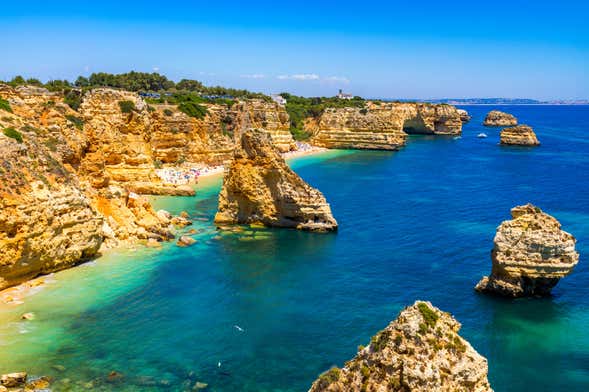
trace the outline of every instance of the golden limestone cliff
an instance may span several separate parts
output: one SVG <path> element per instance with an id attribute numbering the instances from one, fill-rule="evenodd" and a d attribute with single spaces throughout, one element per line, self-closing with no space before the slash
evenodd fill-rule
<path id="1" fill-rule="evenodd" d="M 454 106 L 442 104 L 437 105 L 422 103 L 390 103 L 368 102 L 365 108 L 328 108 L 317 118 L 308 120 L 305 125 L 306 131 L 312 134 L 312 143 L 318 146 L 329 148 L 356 149 L 396 150 L 405 145 L 407 134 L 420 134 L 453 135 L 460 134 L 462 129 L 461 115 Z"/>
<path id="2" fill-rule="evenodd" d="M 492 392 L 487 378 L 488 370 L 487 360 L 475 351 L 469 343 L 458 334 L 461 326 L 449 313 L 443 312 L 428 302 L 418 301 L 401 311 L 397 318 L 372 338 L 368 346 L 360 348 L 358 354 L 341 369 L 335 367 L 322 374 L 312 385 L 310 392 L 332 391 L 337 392 L 351 391 L 400 392 Z"/>
<path id="3" fill-rule="evenodd" d="M 15 129 L 16 123 L 23 121 L 0 111 L 0 115 L 3 119 L 0 125 L 4 130 L 9 125 L 14 132 L 0 133 L 0 250 L 0 290 L 37 276 L 66 268 L 95 256 L 102 243 L 101 229 L 104 219 L 91 208 L 90 201 L 81 190 L 74 174 L 68 171 L 60 161 L 60 155 L 56 148 L 52 151 L 54 144 L 45 145 L 48 139 L 43 140 L 31 126 L 29 131 Z M 18 106 L 15 102 L 14 107 L 16 113 Z"/>
<path id="4" fill-rule="evenodd" d="M 114 185 L 124 185 L 127 189 L 142 193 L 155 194 L 188 195 L 195 194 L 191 188 L 166 184 L 157 176 L 150 142 L 152 130 L 152 119 L 146 103 L 137 94 L 124 91 L 103 88 L 93 90 L 85 94 L 79 110 L 84 122 L 84 131 L 88 140 L 88 146 L 78 172 L 82 178 L 88 180 L 93 188 L 99 189 Z"/>
<path id="5" fill-rule="evenodd" d="M 294 148 L 294 141 L 289 130 L 290 124 L 288 114 L 284 108 L 274 103 L 256 99 L 239 101 L 230 106 L 215 104 L 203 104 L 207 110 L 207 114 L 201 119 L 192 118 L 178 110 L 175 105 L 152 105 L 156 109 L 151 115 L 153 124 L 150 142 L 155 160 L 164 164 L 191 163 L 201 163 L 213 165 L 219 165 L 231 159 L 234 144 L 244 130 L 253 129 L 263 130 L 271 136 L 273 144 L 282 152 L 289 151 Z"/>
<path id="6" fill-rule="evenodd" d="M 527 125 L 521 125 L 502 129 L 500 135 L 500 145 L 511 145 L 532 146 L 536 146 L 541 145 L 535 133 L 531 127 Z"/>
<path id="7" fill-rule="evenodd" d="M 235 150 L 232 162 L 226 170 L 219 199 L 219 208 L 214 221 L 219 225 L 259 223 L 269 226 L 293 228 L 314 231 L 329 231 L 337 229 L 337 223 L 331 213 L 330 206 L 320 191 L 310 186 L 288 167 L 276 148 L 272 145 L 270 136 L 263 131 L 249 130 L 243 133 Z"/>
<path id="8" fill-rule="evenodd" d="M 0 83 L 0 148 L 3 153 L 0 159 L 3 198 L 0 202 L 0 243 L 7 251 L 0 258 L 0 288 L 15 284 L 39 274 L 61 269 L 95 256 L 100 248 L 132 245 L 139 240 L 161 241 L 173 238 L 176 224 L 188 224 L 162 211 L 154 211 L 149 202 L 142 194 L 195 194 L 191 187 L 166 184 L 157 176 L 156 169 L 159 165 L 178 166 L 184 164 L 220 164 L 232 157 L 234 140 L 238 140 L 244 129 L 254 128 L 263 129 L 283 152 L 291 148 L 292 138 L 287 133 L 289 120 L 284 108 L 273 103 L 260 100 L 235 101 L 232 105 L 206 104 L 206 115 L 199 119 L 187 116 L 174 105 L 149 105 L 135 93 L 105 88 L 94 89 L 85 93 L 75 90 L 70 91 L 82 101 L 77 111 L 65 103 L 65 96 L 39 87 L 23 86 L 15 88 Z"/>
<path id="9" fill-rule="evenodd" d="M 559 222 L 553 217 L 543 212 L 540 208 L 529 204 L 515 207 L 511 211 L 512 219 L 505 221 L 498 227 L 494 242 L 494 247 L 491 254 L 492 260 L 492 271 L 490 277 L 485 277 L 476 285 L 476 290 L 511 297 L 516 297 L 541 295 L 548 295 L 561 278 L 571 273 L 579 260 L 579 255 L 575 249 L 576 239 L 570 234 L 562 230 Z"/>
<path id="10" fill-rule="evenodd" d="M 290 120 L 288 114 L 282 105 L 272 102 L 267 102 L 260 99 L 254 99 L 238 103 L 236 109 L 240 126 L 243 131 L 251 129 L 256 129 L 265 131 L 270 135 L 273 145 L 281 152 L 287 152 L 295 149 L 294 140 L 290 131 Z"/>
<path id="11" fill-rule="evenodd" d="M 0 245 L 5 252 L 0 257 L 0 288 L 14 285 L 38 275 L 66 268 L 96 256 L 101 246 L 108 247 L 134 243 L 137 239 L 152 238 L 164 239 L 172 236 L 170 222 L 154 212 L 146 201 L 124 189 L 100 184 L 96 189 L 93 177 L 79 174 L 85 164 L 90 141 L 99 142 L 84 132 L 82 115 L 63 103 L 63 96 L 41 88 L 31 87 L 13 88 L 0 84 L 0 98 L 6 103 L 0 111 L 0 172 L 2 197 L 0 201 Z"/>
<path id="12" fill-rule="evenodd" d="M 200 119 L 193 118 L 178 110 L 177 106 L 173 105 L 160 104 L 152 106 L 156 109 L 152 114 L 152 129 L 150 143 L 154 158 L 157 163 L 175 165 L 187 162 L 218 165 L 229 159 L 233 150 L 233 136 L 236 126 L 235 114 L 223 105 L 206 105 L 207 115 Z"/>

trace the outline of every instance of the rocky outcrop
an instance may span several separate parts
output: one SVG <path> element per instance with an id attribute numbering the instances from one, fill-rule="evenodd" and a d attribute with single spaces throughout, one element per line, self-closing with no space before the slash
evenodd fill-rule
<path id="1" fill-rule="evenodd" d="M 470 114 L 465 110 L 463 109 L 457 109 L 457 111 L 463 124 L 466 123 L 470 122 L 471 118 Z"/>
<path id="2" fill-rule="evenodd" d="M 104 219 L 102 231 L 106 247 L 110 248 L 120 246 L 133 244 L 138 240 L 154 239 L 158 241 L 173 239 L 174 235 L 171 227 L 172 219 L 158 213 L 154 210 L 146 197 L 134 193 L 120 187 L 110 186 L 93 195 L 91 205 Z"/>
<path id="3" fill-rule="evenodd" d="M 493 110 L 488 113 L 482 125 L 489 126 L 513 126 L 517 125 L 517 119 L 512 115 L 508 113 L 502 112 L 497 110 Z"/>
<path id="4" fill-rule="evenodd" d="M 23 133 L 21 143 L 0 133 L 0 250 L 0 290 L 40 275 L 66 268 L 96 256 L 103 239 L 100 232 L 104 219 L 91 208 L 89 199 L 82 191 L 74 174 L 67 170 L 60 161 L 58 151 L 54 152 L 44 145 L 41 138 L 33 131 Z"/>
<path id="5" fill-rule="evenodd" d="M 492 392 L 487 378 L 488 368 L 486 359 L 476 352 L 472 346 L 458 334 L 461 326 L 449 313 L 443 312 L 428 302 L 418 301 L 401 311 L 394 321 L 372 338 L 369 346 L 360 348 L 358 354 L 341 369 L 335 367 L 324 373 L 313 383 L 310 392 L 331 391 L 399 391 L 428 392 L 432 391 L 459 392 Z"/>
<path id="6" fill-rule="evenodd" d="M 571 273 L 579 260 L 579 255 L 575 250 L 576 239 L 570 234 L 562 230 L 559 222 L 553 217 L 543 212 L 540 208 L 529 204 L 513 208 L 511 212 L 512 220 L 505 221 L 498 227 L 494 242 L 494 247 L 491 253 L 492 261 L 492 270 L 491 275 L 482 279 L 476 286 L 477 291 L 488 292 L 510 297 L 535 296 L 549 295 L 551 290 L 561 278 Z"/>
<path id="7" fill-rule="evenodd" d="M 214 221 L 219 225 L 243 223 L 259 223 L 269 226 L 294 228 L 313 231 L 328 231 L 337 229 L 337 223 L 331 213 L 330 207 L 322 193 L 310 186 L 289 168 L 272 143 L 268 134 L 262 131 L 248 130 L 243 133 L 239 143 L 235 149 L 232 162 L 226 170 L 219 199 L 219 208 Z"/>
<path id="8" fill-rule="evenodd" d="M 540 144 L 535 133 L 531 127 L 526 125 L 521 125 L 517 126 L 503 129 L 500 134 L 500 144 L 505 145 L 513 145 L 532 146 L 536 146 Z"/>
<path id="9" fill-rule="evenodd" d="M 312 143 L 318 146 L 329 148 L 356 149 L 396 150 L 404 145 L 408 134 L 456 135 L 461 133 L 462 125 L 460 115 L 454 106 L 442 104 L 437 105 L 422 103 L 393 103 L 367 102 L 365 108 L 328 108 L 317 118 L 308 120 L 305 125 L 306 131 L 312 135 Z"/>

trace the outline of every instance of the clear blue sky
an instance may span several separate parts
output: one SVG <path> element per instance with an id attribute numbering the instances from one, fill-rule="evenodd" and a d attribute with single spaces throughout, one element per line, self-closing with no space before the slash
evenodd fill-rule
<path id="1" fill-rule="evenodd" d="M 542 99 L 557 98 L 589 98 L 589 4 L 585 1 L 427 1 L 271 1 L 123 1 L 34 1 L 3 2 L 0 12 L 3 39 L 0 60 L 0 80 L 20 74 L 26 77 L 71 79 L 94 72 L 159 71 L 172 79 L 193 78 L 204 82 L 267 92 L 287 91 L 304 95 L 332 95 L 338 88 L 367 97 L 438 98 L 445 97 L 526 97 Z"/>

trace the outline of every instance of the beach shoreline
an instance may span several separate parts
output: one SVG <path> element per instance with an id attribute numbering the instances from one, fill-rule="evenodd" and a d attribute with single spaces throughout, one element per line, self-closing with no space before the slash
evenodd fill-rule
<path id="1" fill-rule="evenodd" d="M 0 308 L 12 308 L 24 304 L 27 297 L 39 293 L 48 284 L 56 281 L 54 274 L 61 271 L 57 271 L 52 273 L 44 275 L 40 275 L 17 285 L 0 290 Z M 317 155 L 330 151 L 329 149 L 311 146 L 313 147 L 303 150 L 298 150 L 282 153 L 283 158 L 288 161 L 292 159 L 306 156 Z M 111 248 L 102 251 L 100 255 L 91 261 L 98 261 L 104 257 L 106 253 L 113 253 L 119 251 L 134 251 L 139 248 L 146 246 L 139 241 L 132 244 L 126 244 Z M 205 171 L 197 178 L 212 179 L 223 175 L 225 168 L 222 164 L 218 166 L 205 167 L 201 170 Z M 65 269 L 70 269 L 77 268 L 85 263 L 81 263 Z M 198 182 L 194 184 L 189 184 L 197 188 Z"/>

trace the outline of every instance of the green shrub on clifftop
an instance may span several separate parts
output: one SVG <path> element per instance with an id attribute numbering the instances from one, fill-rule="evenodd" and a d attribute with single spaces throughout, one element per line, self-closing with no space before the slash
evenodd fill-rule
<path id="1" fill-rule="evenodd" d="M 76 126 L 76 128 L 80 129 L 81 130 L 83 129 L 83 125 L 84 123 L 83 119 L 80 118 L 72 115 L 66 115 L 65 117 Z"/>
<path id="2" fill-rule="evenodd" d="M 178 105 L 178 109 L 183 112 L 189 116 L 194 118 L 201 119 L 205 117 L 207 113 L 206 107 L 202 106 L 197 103 L 193 102 L 184 102 Z"/>
<path id="3" fill-rule="evenodd" d="M 12 110 L 8 101 L 4 99 L 0 98 L 0 110 L 4 110 L 12 113 Z"/>
<path id="4" fill-rule="evenodd" d="M 79 109 L 82 100 L 80 92 L 75 90 L 71 90 L 65 94 L 64 99 L 63 101 L 72 108 L 72 109 L 77 111 Z"/>
<path id="5" fill-rule="evenodd" d="M 131 113 L 136 109 L 133 101 L 125 100 L 123 101 L 119 101 L 118 103 L 120 108 L 123 113 Z"/>
<path id="6" fill-rule="evenodd" d="M 439 318 L 438 314 L 433 310 L 425 303 L 424 302 L 420 302 L 417 306 L 426 324 L 430 327 L 434 327 L 436 323 Z"/>
<path id="7" fill-rule="evenodd" d="M 20 143 L 24 142 L 23 141 L 22 134 L 18 131 L 15 129 L 11 127 L 7 128 L 6 127 L 3 131 L 4 135 L 15 140 Z"/>
<path id="8" fill-rule="evenodd" d="M 340 377 L 341 373 L 340 369 L 334 366 L 332 368 L 320 375 L 319 379 L 321 384 L 324 386 L 327 386 L 334 382 L 338 381 Z"/>

